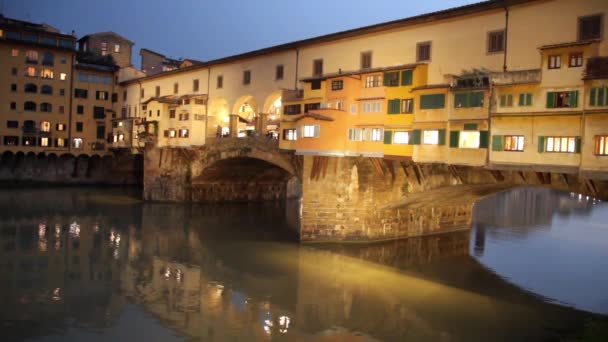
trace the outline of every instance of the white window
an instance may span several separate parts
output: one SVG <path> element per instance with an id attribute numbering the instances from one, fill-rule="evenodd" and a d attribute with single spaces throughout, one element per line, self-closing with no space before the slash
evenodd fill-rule
<path id="1" fill-rule="evenodd" d="M 46 147 L 49 146 L 49 138 L 47 137 L 43 137 L 41 138 L 40 139 L 40 146 Z"/>
<path id="2" fill-rule="evenodd" d="M 336 100 L 336 109 L 339 110 L 343 110 L 343 102 L 342 100 L 338 100 L 337 102 Z"/>
<path id="3" fill-rule="evenodd" d="M 409 132 L 405 131 L 395 131 L 394 134 L 393 139 L 393 143 L 396 144 L 408 144 L 409 142 Z"/>
<path id="4" fill-rule="evenodd" d="M 118 136 L 118 141 L 122 142 L 123 140 L 124 142 L 125 137 L 126 136 L 122 133 L 121 132 Z"/>
<path id="5" fill-rule="evenodd" d="M 423 133 L 423 144 L 436 145 L 439 143 L 439 131 L 437 130 L 424 130 Z"/>
<path id="6" fill-rule="evenodd" d="M 73 138 L 72 145 L 73 148 L 76 149 L 82 149 L 83 147 L 83 139 L 81 138 Z"/>
<path id="7" fill-rule="evenodd" d="M 547 137 L 546 148 L 546 152 L 567 152 L 574 153 L 575 151 L 576 140 L 575 137 Z"/>
<path id="8" fill-rule="evenodd" d="M 551 55 L 553 56 L 549 56 L 549 69 L 559 69 L 561 66 L 561 55 Z"/>
<path id="9" fill-rule="evenodd" d="M 378 87 L 381 85 L 381 76 L 379 75 L 371 75 L 366 77 L 365 88 Z"/>
<path id="10" fill-rule="evenodd" d="M 169 131 L 169 138 L 175 138 L 176 136 L 176 130 L 172 130 L 174 129 L 170 130 Z"/>
<path id="11" fill-rule="evenodd" d="M 358 111 L 357 104 L 351 104 L 350 109 L 351 114 L 356 114 Z"/>
<path id="12" fill-rule="evenodd" d="M 362 139 L 362 129 L 360 128 L 349 128 L 348 134 L 349 133 L 348 137 L 349 141 L 361 141 Z"/>
<path id="13" fill-rule="evenodd" d="M 60 80 L 64 81 L 65 79 L 66 81 L 67 74 L 65 73 L 60 73 Z"/>
<path id="14" fill-rule="evenodd" d="M 374 141 L 382 141 L 383 137 L 382 138 L 383 132 L 384 131 L 380 128 L 374 128 L 370 131 L 372 132 L 371 136 L 371 140 Z"/>
<path id="15" fill-rule="evenodd" d="M 381 112 L 381 102 L 379 101 L 367 101 L 362 103 L 362 112 L 365 113 L 377 113 Z"/>
<path id="16" fill-rule="evenodd" d="M 285 129 L 284 132 L 284 136 L 283 138 L 284 140 L 293 141 L 297 140 L 297 134 L 295 129 Z"/>
<path id="17" fill-rule="evenodd" d="M 320 137 L 320 126 L 318 125 L 306 125 L 302 126 L 302 136 L 306 138 L 316 138 Z"/>
<path id="18" fill-rule="evenodd" d="M 118 140 L 118 136 L 117 135 L 113 135 L 113 143 L 116 143 Z"/>
<path id="19" fill-rule="evenodd" d="M 462 148 L 479 148 L 480 142 L 480 132 L 478 131 L 462 131 L 459 135 L 459 147 Z"/>
<path id="20" fill-rule="evenodd" d="M 114 46 L 114 51 L 115 53 L 119 53 L 120 51 L 120 45 L 116 44 Z"/>

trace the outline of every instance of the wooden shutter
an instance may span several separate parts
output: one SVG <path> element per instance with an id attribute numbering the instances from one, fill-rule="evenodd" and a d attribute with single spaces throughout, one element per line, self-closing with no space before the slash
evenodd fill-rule
<path id="1" fill-rule="evenodd" d="M 384 144 L 391 144 L 392 142 L 392 131 L 385 130 L 384 135 Z"/>
<path id="2" fill-rule="evenodd" d="M 445 129 L 441 129 L 439 130 L 438 131 L 438 145 L 445 145 L 446 141 L 446 131 Z"/>
<path id="3" fill-rule="evenodd" d="M 503 151 L 503 136 L 501 135 L 496 135 L 492 136 L 492 151 Z"/>
<path id="4" fill-rule="evenodd" d="M 452 148 L 458 148 L 459 144 L 459 131 L 450 131 L 450 138 L 449 147 Z"/>
<path id="5" fill-rule="evenodd" d="M 570 94 L 570 107 L 577 107 L 578 105 L 578 90 L 576 91 L 571 91 Z"/>
<path id="6" fill-rule="evenodd" d="M 412 85 L 413 81 L 413 70 L 404 70 L 406 71 L 402 71 L 402 73 L 401 77 L 402 77 L 401 81 L 401 85 L 405 86 L 410 85 Z"/>
<path id="7" fill-rule="evenodd" d="M 411 141 L 413 145 L 420 145 L 421 143 L 421 130 L 413 130 L 412 133 Z"/>
<path id="8" fill-rule="evenodd" d="M 547 99 L 546 108 L 555 108 L 555 96 L 556 96 L 555 92 L 547 92 Z"/>
<path id="9" fill-rule="evenodd" d="M 169 131 L 168 130 L 164 130 L 164 132 L 163 133 L 165 138 L 169 137 Z"/>
<path id="10" fill-rule="evenodd" d="M 538 147 L 537 145 L 538 151 L 539 153 L 543 153 L 545 150 L 545 137 L 543 136 L 538 136 L 538 142 L 537 140 Z"/>
<path id="11" fill-rule="evenodd" d="M 480 139 L 479 148 L 488 148 L 488 142 L 489 138 L 488 131 L 480 131 Z"/>
<path id="12" fill-rule="evenodd" d="M 581 142 L 582 144 L 581 137 L 579 136 L 577 136 L 575 140 L 575 153 L 581 153 Z"/>

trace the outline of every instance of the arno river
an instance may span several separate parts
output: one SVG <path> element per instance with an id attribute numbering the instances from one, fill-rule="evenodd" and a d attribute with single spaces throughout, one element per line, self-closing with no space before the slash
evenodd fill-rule
<path id="1" fill-rule="evenodd" d="M 578 195 L 526 187 L 497 195 L 477 204 L 472 229 L 460 232 L 371 245 L 299 245 L 295 239 L 299 211 L 298 202 L 227 205 L 148 204 L 137 201 L 137 190 L 86 188 L 43 189 L 0 190 L 0 330 L 2 340 L 79 341 L 163 341 L 196 339 L 204 341 L 560 341 L 582 333 L 596 322 L 605 322 L 608 314 L 608 205 Z"/>

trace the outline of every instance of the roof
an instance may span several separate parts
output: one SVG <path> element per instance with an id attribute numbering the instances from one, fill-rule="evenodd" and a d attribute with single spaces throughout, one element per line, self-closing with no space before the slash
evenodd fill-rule
<path id="1" fill-rule="evenodd" d="M 86 39 L 90 37 L 99 36 L 113 36 L 124 42 L 126 42 L 130 44 L 130 45 L 134 45 L 135 43 L 128 39 L 112 31 L 103 31 L 105 32 L 101 32 L 89 34 L 82 37 L 78 40 L 79 42 Z"/>
<path id="2" fill-rule="evenodd" d="M 449 84 L 429 84 L 431 85 L 426 85 L 413 88 L 412 89 L 413 91 L 417 90 L 436 89 L 450 88 L 452 86 Z"/>
<path id="3" fill-rule="evenodd" d="M 94 64 L 82 63 L 78 63 L 74 65 L 76 69 L 92 70 L 102 72 L 109 72 L 113 73 L 118 70 L 118 67 L 114 66 L 109 66 Z"/>
<path id="4" fill-rule="evenodd" d="M 405 64 L 386 67 L 370 68 L 356 70 L 350 71 L 340 71 L 336 73 L 331 73 L 304 78 L 300 79 L 300 81 L 307 82 L 318 80 L 324 80 L 330 78 L 345 76 L 366 74 L 380 72 L 405 69 L 412 69 L 423 63 L 414 63 L 412 64 Z"/>
<path id="5" fill-rule="evenodd" d="M 208 61 L 204 63 L 193 65 L 189 67 L 161 73 L 144 77 L 143 79 L 151 79 L 163 77 L 169 75 L 205 68 L 212 66 L 255 57 L 268 54 L 277 53 L 285 51 L 313 45 L 367 34 L 371 34 L 388 30 L 410 26 L 484 12 L 492 10 L 499 10 L 509 6 L 534 2 L 540 0 L 490 0 L 448 9 L 377 24 L 353 29 L 283 44 Z M 135 82 L 137 80 L 130 80 L 122 83 L 127 84 Z"/>
<path id="6" fill-rule="evenodd" d="M 207 94 L 187 94 L 183 95 L 169 95 L 158 97 L 152 97 L 141 103 L 143 104 L 147 104 L 151 102 L 156 101 L 160 103 L 173 104 L 180 104 L 181 101 L 193 98 L 202 98 L 206 99 L 207 98 Z"/>
<path id="7" fill-rule="evenodd" d="M 584 80 L 601 79 L 608 79 L 608 57 L 596 57 L 592 58 L 588 58 L 586 66 Z"/>
<path id="8" fill-rule="evenodd" d="M 587 40 L 571 42 L 562 43 L 546 45 L 539 47 L 540 50 L 558 49 L 559 48 L 571 47 L 589 45 L 594 43 L 598 43 L 602 40 L 598 39 L 593 39 L 591 40 Z"/>
<path id="9" fill-rule="evenodd" d="M 70 39 L 75 40 L 74 35 L 62 34 L 60 30 L 50 25 L 43 23 L 35 23 L 27 21 L 20 20 L 12 18 L 7 18 L 0 14 L 0 27 L 13 28 L 19 30 L 42 33 L 50 34 L 54 36 L 57 36 Z"/>
<path id="10" fill-rule="evenodd" d="M 327 121 L 334 121 L 334 119 L 328 116 L 321 114 L 312 112 L 309 112 L 302 114 L 292 120 L 283 120 L 286 121 L 296 122 L 306 118 L 312 118 L 316 120 Z"/>

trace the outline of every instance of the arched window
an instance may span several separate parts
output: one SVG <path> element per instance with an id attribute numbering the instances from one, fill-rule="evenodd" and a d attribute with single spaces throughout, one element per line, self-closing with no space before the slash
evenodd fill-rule
<path id="1" fill-rule="evenodd" d="M 52 69 L 45 68 L 41 70 L 40 76 L 43 78 L 52 79 L 54 78 L 54 74 Z"/>
<path id="2" fill-rule="evenodd" d="M 38 64 L 38 52 L 34 50 L 29 50 L 25 52 L 26 59 L 26 63 Z"/>
<path id="3" fill-rule="evenodd" d="M 51 112 L 52 110 L 52 105 L 49 103 L 41 103 L 40 106 L 40 111 L 43 112 Z"/>
<path id="4" fill-rule="evenodd" d="M 32 67 L 27 67 L 25 70 L 25 71 L 24 75 L 28 77 L 36 77 L 36 68 Z"/>
<path id="5" fill-rule="evenodd" d="M 54 64 L 54 54 L 50 52 L 47 52 L 43 53 L 42 61 L 42 65 L 53 66 Z"/>
<path id="6" fill-rule="evenodd" d="M 24 87 L 24 91 L 28 93 L 37 93 L 37 85 L 36 85 L 32 83 L 26 83 Z"/>
<path id="7" fill-rule="evenodd" d="M 42 85 L 41 88 L 41 94 L 53 95 L 53 90 L 52 86 L 48 85 Z"/>
<path id="8" fill-rule="evenodd" d="M 31 101 L 28 101 L 24 103 L 24 110 L 27 111 L 36 111 L 36 103 Z"/>

